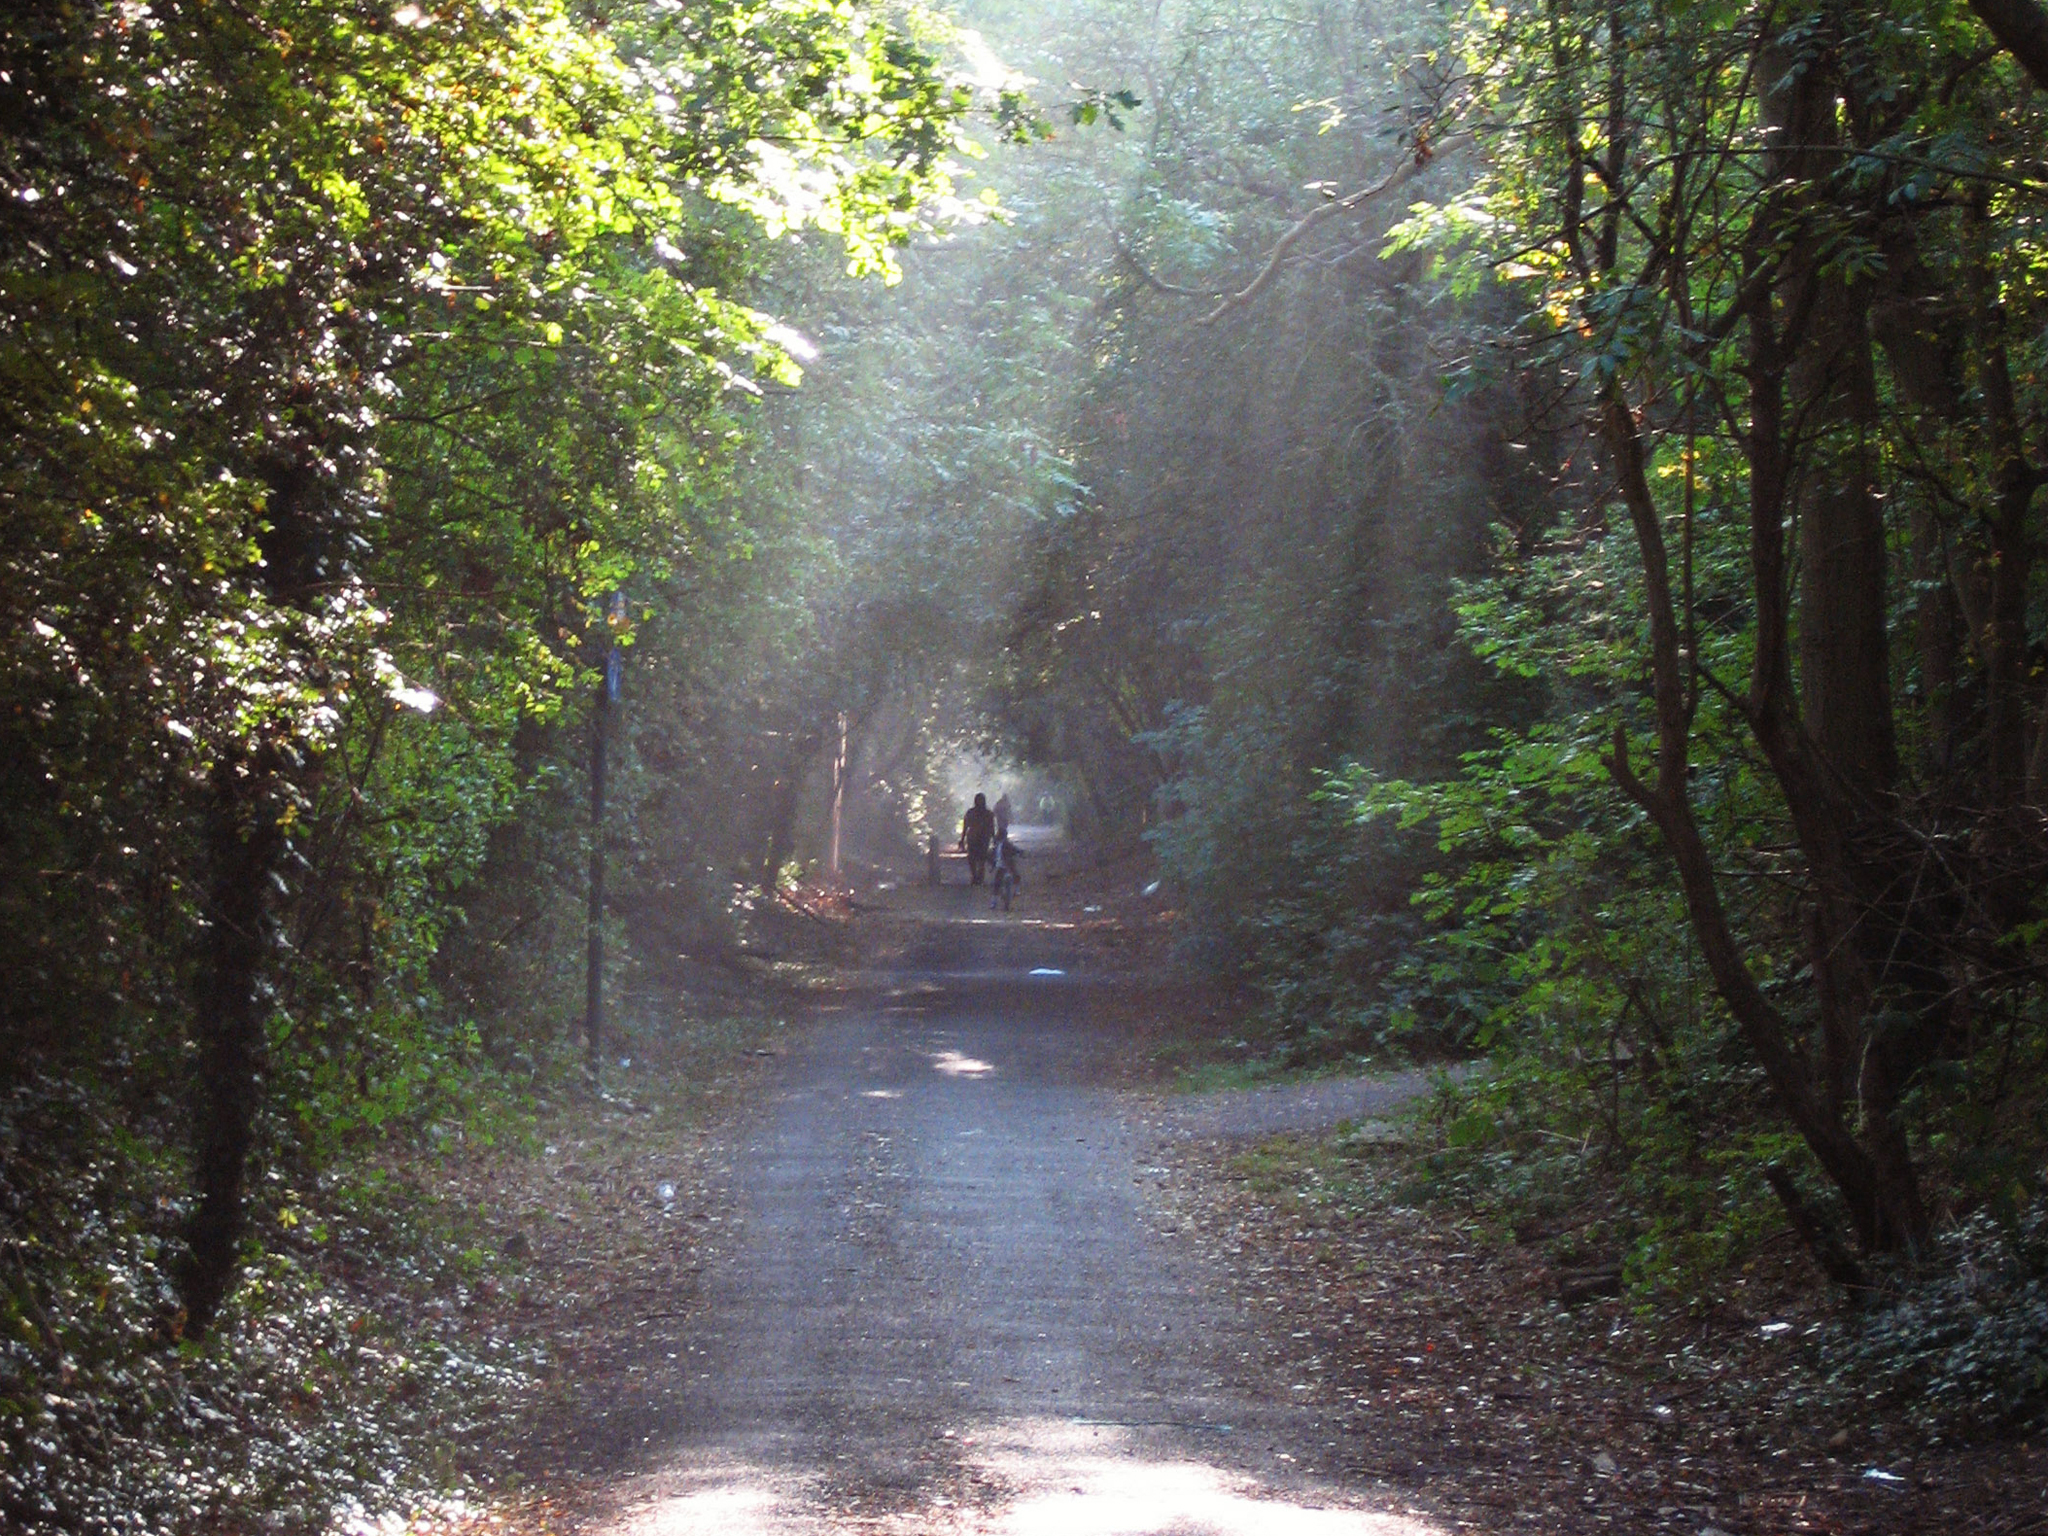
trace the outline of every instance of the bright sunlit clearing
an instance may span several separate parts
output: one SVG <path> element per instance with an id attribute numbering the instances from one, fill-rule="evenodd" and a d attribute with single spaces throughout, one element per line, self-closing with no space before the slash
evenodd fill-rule
<path id="1" fill-rule="evenodd" d="M 1009 1536 L 1210 1536 L 1419 1536 L 1431 1529 L 1405 1517 L 1358 1510 L 1313 1507 L 1262 1494 L 1215 1469 L 1194 1463 L 1140 1464 L 1107 1463 L 1081 1472 L 1087 1480 L 1076 1490 L 1050 1491 L 1014 1504 L 991 1529 Z"/>

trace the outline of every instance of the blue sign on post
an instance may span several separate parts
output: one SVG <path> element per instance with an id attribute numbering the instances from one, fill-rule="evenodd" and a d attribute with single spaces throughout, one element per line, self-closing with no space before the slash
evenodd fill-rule
<path id="1" fill-rule="evenodd" d="M 614 646 L 608 653 L 605 671 L 605 687 L 607 698 L 614 703 L 619 702 L 621 691 L 622 667 L 620 651 Z"/>

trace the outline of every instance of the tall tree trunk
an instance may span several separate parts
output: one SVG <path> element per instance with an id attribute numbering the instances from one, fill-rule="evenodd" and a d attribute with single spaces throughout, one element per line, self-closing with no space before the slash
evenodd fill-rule
<path id="1" fill-rule="evenodd" d="M 1989 544 L 1987 607 L 1979 644 L 1986 680 L 1986 805 L 2007 813 L 2025 798 L 2028 787 L 2027 671 L 2028 667 L 2027 603 L 2036 552 L 2030 511 L 2042 478 L 2028 458 L 2022 433 L 1988 249 L 1988 212 L 1980 203 L 1968 221 L 1966 252 L 1974 364 L 1990 463 L 1991 503 L 1986 521 Z M 2017 921 L 2018 912 L 2000 915 Z"/>
<path id="2" fill-rule="evenodd" d="M 1905 1042 L 1939 1017 L 1948 979 L 1923 922 L 1918 882 L 1900 877 L 1907 854 L 1896 820 L 1897 755 L 1888 649 L 1886 530 L 1873 441 L 1879 415 L 1869 281 L 1834 271 L 1839 246 L 1863 212 L 1836 191 L 1843 141 L 1837 81 L 1812 37 L 1800 56 L 1773 42 L 1759 56 L 1759 100 L 1772 141 L 1768 170 L 1784 190 L 1768 222 L 1787 249 L 1774 298 L 1753 320 L 1777 333 L 1770 347 L 1784 379 L 1778 477 L 1794 496 L 1799 531 L 1798 626 L 1801 719 L 1779 709 L 1761 721 L 1760 738 L 1784 787 L 1813 885 L 1806 943 L 1819 1006 L 1820 1048 L 1816 1084 L 1831 1122 L 1854 1125 L 1869 1197 L 1854 1217 L 1866 1247 L 1916 1249 L 1926 1238 L 1927 1214 L 1899 1117 L 1901 1096 L 1915 1068 Z M 1751 368 L 1752 406 L 1779 387 Z M 1887 1005 L 1918 1020 L 1911 1030 L 1887 1031 Z M 1782 521 L 1783 506 L 1754 515 Z"/>
<path id="3" fill-rule="evenodd" d="M 831 786 L 828 873 L 834 887 L 840 884 L 843 819 L 848 762 L 848 721 L 846 712 L 842 710 L 836 716 L 836 746 L 831 765 Z"/>
<path id="4" fill-rule="evenodd" d="M 811 736 L 793 743 L 771 790 L 766 841 L 758 877 L 761 890 L 765 896 L 773 896 L 781 868 L 794 851 L 797 821 L 807 771 L 822 743 L 822 737 Z"/>
<path id="5" fill-rule="evenodd" d="M 1925 722 L 1925 768 L 1944 779 L 1955 770 L 1959 725 L 1955 697 L 1963 646 L 1963 625 L 1949 577 L 1949 560 L 1940 522 L 1930 508 L 1922 508 L 1915 512 L 1910 531 L 1912 576 L 1918 592 L 1914 610 L 1914 628 Z"/>
<path id="6" fill-rule="evenodd" d="M 800 770 L 793 769 L 774 786 L 769 814 L 768 834 L 758 875 L 758 882 L 764 895 L 772 897 L 776 890 L 780 871 L 793 850 L 795 824 L 800 801 L 801 783 Z"/>
<path id="7" fill-rule="evenodd" d="M 604 1008 L 604 938 L 606 854 L 605 841 L 608 729 L 611 710 L 609 676 L 598 684 L 589 725 L 589 842 L 586 921 L 586 1007 L 584 1025 L 586 1068 L 595 1084 L 600 1078 Z"/>
<path id="8" fill-rule="evenodd" d="M 283 888 L 282 867 L 289 840 L 282 817 L 295 780 L 308 774 L 307 742 L 259 738 L 225 750 L 211 776 L 205 799 L 206 934 L 196 982 L 193 1031 L 198 1049 L 192 1109 L 197 1203 L 187 1229 L 187 1251 L 177 1279 L 188 1335 L 203 1335 L 233 1291 L 246 1224 L 246 1170 L 262 1103 L 266 1015 L 276 1004 L 263 990 L 263 968 L 273 946 L 272 898 Z M 262 584 L 272 602 L 304 609 L 313 603 L 337 571 L 341 520 L 312 446 L 260 466 L 269 491 L 260 536 Z M 314 661 L 301 680 L 317 680 L 322 670 Z"/>
<path id="9" fill-rule="evenodd" d="M 1956 429 L 1964 419 L 1962 306 L 1922 261 L 1919 212 L 1907 209 L 1882 219 L 1878 245 L 1884 260 L 1879 292 L 1870 310 L 1871 332 L 1887 361 L 1892 390 L 1930 435 Z M 1925 499 L 1911 510 L 1908 532 L 1910 578 L 1914 586 L 1913 629 L 1924 722 L 1922 771 L 1944 779 L 1954 772 L 1962 724 L 1956 698 L 1968 632 L 1954 586 L 1954 565 L 1947 531 L 1936 506 Z"/>
<path id="10" fill-rule="evenodd" d="M 1843 230 L 1830 224 L 1846 212 L 1833 205 L 1826 186 L 1840 165 L 1842 136 L 1834 77 L 1815 56 L 1793 58 L 1775 44 L 1762 52 L 1759 91 L 1772 140 L 1771 169 L 1798 191 L 1788 210 L 1790 250 L 1779 277 L 1781 311 L 1790 318 L 1787 401 L 1798 438 L 1792 449 L 1804 459 L 1796 510 L 1799 529 L 1799 676 L 1805 725 L 1852 800 L 1875 808 L 1889 799 L 1898 772 L 1888 657 L 1885 530 L 1872 438 L 1879 412 L 1870 318 L 1871 284 L 1835 271 Z"/>
<path id="11" fill-rule="evenodd" d="M 206 827 L 208 928 L 197 985 L 195 1031 L 198 1050 L 194 1132 L 197 1205 L 187 1231 L 188 1252 L 178 1280 L 189 1336 L 203 1336 L 233 1289 L 245 1226 L 245 1181 L 262 1087 L 264 1008 L 258 988 L 271 937 L 270 897 L 284 841 L 278 813 L 279 764 L 273 751 L 260 749 L 217 766 L 209 786 Z"/>

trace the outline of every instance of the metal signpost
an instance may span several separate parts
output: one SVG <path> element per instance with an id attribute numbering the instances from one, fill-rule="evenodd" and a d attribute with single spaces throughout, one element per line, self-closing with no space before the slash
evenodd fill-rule
<path id="1" fill-rule="evenodd" d="M 594 1086 L 600 1082 L 603 1009 L 603 920 L 605 900 L 604 829 L 607 763 L 607 740 L 611 715 L 621 700 L 622 658 L 618 638 L 628 625 L 623 593 L 613 592 L 605 616 L 610 640 L 591 721 L 590 800 L 590 837 L 587 928 L 587 975 L 585 1032 L 587 1068 Z"/>

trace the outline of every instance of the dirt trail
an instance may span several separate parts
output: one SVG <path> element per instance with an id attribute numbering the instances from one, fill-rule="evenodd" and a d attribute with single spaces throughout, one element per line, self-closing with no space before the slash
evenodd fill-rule
<path id="1" fill-rule="evenodd" d="M 1129 1048 L 1104 1004 L 1133 985 L 1114 955 L 1041 900 L 992 921 L 979 893 L 959 887 L 898 898 L 892 960 L 800 1024 L 730 1148 L 731 1194 L 697 1300 L 645 1325 L 646 1365 L 578 1453 L 586 1472 L 630 1473 L 615 1531 L 639 1533 L 884 1531 L 1002 1533 L 1260 1533 L 1340 1536 L 1433 1530 L 1427 1523 L 1378 1506 L 1343 1474 L 1361 1458 L 1289 1370 L 1285 1321 L 1232 1306 L 1220 1277 L 1147 1197 L 1162 1152 L 1156 1105 L 1147 1121 L 1115 1086 Z"/>

